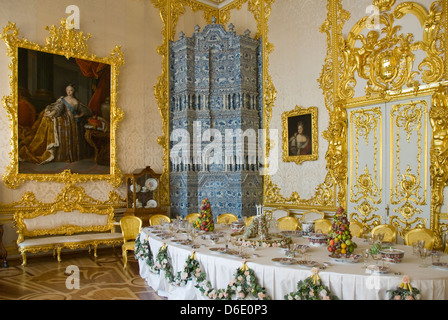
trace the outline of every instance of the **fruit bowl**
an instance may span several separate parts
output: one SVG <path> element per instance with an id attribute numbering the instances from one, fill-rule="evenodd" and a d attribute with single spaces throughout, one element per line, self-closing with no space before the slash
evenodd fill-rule
<path id="1" fill-rule="evenodd" d="M 404 251 L 402 250 L 397 249 L 393 248 L 388 248 L 390 249 L 384 249 L 380 250 L 381 255 L 384 260 L 389 262 L 396 263 L 400 263 L 402 260 L 404 256 Z"/>
<path id="2" fill-rule="evenodd" d="M 311 246 L 327 246 L 327 242 L 328 236 L 327 234 L 319 233 L 310 233 L 309 236 L 309 242 Z"/>

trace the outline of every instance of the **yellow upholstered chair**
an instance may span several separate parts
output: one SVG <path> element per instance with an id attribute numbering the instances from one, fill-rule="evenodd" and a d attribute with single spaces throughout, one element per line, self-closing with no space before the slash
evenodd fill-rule
<path id="1" fill-rule="evenodd" d="M 301 221 L 306 223 L 307 222 L 315 221 L 317 219 L 324 219 L 325 217 L 325 213 L 314 209 L 307 211 L 302 213 Z"/>
<path id="2" fill-rule="evenodd" d="M 191 213 L 186 216 L 185 215 L 185 220 L 186 220 L 190 223 L 194 223 L 197 219 L 198 217 L 199 219 L 200 215 L 199 213 Z"/>
<path id="3" fill-rule="evenodd" d="M 220 224 L 230 224 L 235 221 L 238 221 L 238 217 L 234 214 L 230 213 L 223 213 L 217 217 L 217 223 Z"/>
<path id="4" fill-rule="evenodd" d="M 422 228 L 418 228 L 420 227 L 408 231 L 405 235 L 405 244 L 412 247 L 412 243 L 416 242 L 419 240 L 425 240 L 425 248 L 430 250 L 433 249 L 434 244 L 435 240 L 434 233 L 430 229 Z"/>
<path id="5" fill-rule="evenodd" d="M 373 237 L 377 234 L 384 234 L 384 237 L 382 241 L 387 242 L 396 242 L 397 235 L 397 231 L 396 228 L 392 225 L 387 224 L 383 224 L 375 227 L 371 230 L 372 237 Z"/>
<path id="6" fill-rule="evenodd" d="M 154 214 L 149 218 L 149 222 L 150 226 L 158 225 L 162 224 L 162 222 L 170 223 L 171 221 L 171 220 L 168 216 L 161 214 Z"/>
<path id="7" fill-rule="evenodd" d="M 318 232 L 319 230 L 323 233 L 325 234 L 329 234 L 331 230 L 332 226 L 332 222 L 328 219 L 316 219 L 315 221 L 314 219 L 315 225 L 315 231 Z"/>
<path id="8" fill-rule="evenodd" d="M 286 216 L 278 219 L 278 229 L 283 230 L 298 230 L 299 224 L 299 220 L 298 222 L 297 218 L 290 216 Z"/>
<path id="9" fill-rule="evenodd" d="M 256 217 L 254 216 L 251 216 L 247 217 L 247 218 L 245 222 L 246 226 L 248 226 L 252 223 L 254 218 Z"/>
<path id="10" fill-rule="evenodd" d="M 364 231 L 364 227 L 362 223 L 356 220 L 351 220 L 350 223 L 349 228 L 350 232 L 353 237 L 361 238 Z"/>
<path id="11" fill-rule="evenodd" d="M 141 231 L 142 224 L 142 220 L 138 217 L 134 216 L 124 216 L 120 221 L 120 225 L 122 232 L 123 237 L 122 254 L 124 266 L 125 270 L 127 266 L 127 251 L 135 251 L 135 242 L 137 237 Z"/>

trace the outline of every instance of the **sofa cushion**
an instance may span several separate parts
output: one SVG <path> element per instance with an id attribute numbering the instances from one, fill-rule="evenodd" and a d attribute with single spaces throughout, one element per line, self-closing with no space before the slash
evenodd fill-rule
<path id="1" fill-rule="evenodd" d="M 88 241 L 92 242 L 93 241 L 121 240 L 124 239 L 123 238 L 121 233 L 94 233 L 78 234 L 67 236 L 52 236 L 33 238 L 27 239 L 17 245 L 21 248 L 35 246 L 39 246 L 54 245 L 68 243 L 84 242 Z"/>

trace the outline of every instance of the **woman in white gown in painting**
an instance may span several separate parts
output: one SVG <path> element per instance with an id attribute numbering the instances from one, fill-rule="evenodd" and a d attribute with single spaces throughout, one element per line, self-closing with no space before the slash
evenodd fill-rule
<path id="1" fill-rule="evenodd" d="M 90 156 L 91 151 L 84 137 L 84 126 L 87 120 L 92 114 L 91 110 L 79 101 L 75 96 L 75 90 L 73 85 L 69 84 L 66 88 L 66 96 L 62 96 L 55 102 L 49 105 L 42 111 L 34 124 L 30 133 L 21 141 L 19 141 L 19 160 L 24 161 L 41 164 L 47 163 L 52 161 L 63 162 L 75 162 Z"/>

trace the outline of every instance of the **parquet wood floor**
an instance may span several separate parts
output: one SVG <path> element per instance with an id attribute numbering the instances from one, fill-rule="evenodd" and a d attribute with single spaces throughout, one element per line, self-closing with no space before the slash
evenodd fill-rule
<path id="1" fill-rule="evenodd" d="M 97 258 L 85 251 L 70 253 L 63 253 L 61 263 L 51 256 L 28 257 L 27 266 L 21 267 L 21 260 L 8 260 L 9 268 L 0 268 L 0 300 L 164 300 L 139 276 L 138 262 L 133 258 L 133 253 L 129 252 L 127 269 L 124 271 L 120 249 L 105 248 L 98 250 Z M 79 271 L 79 288 L 72 288 L 77 282 L 72 280 L 75 273 L 66 267 L 75 266 Z"/>

